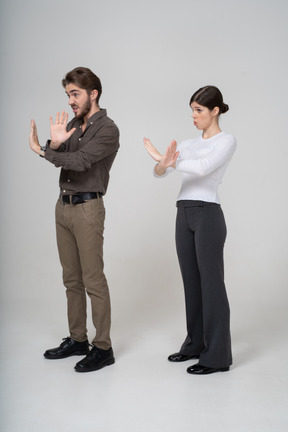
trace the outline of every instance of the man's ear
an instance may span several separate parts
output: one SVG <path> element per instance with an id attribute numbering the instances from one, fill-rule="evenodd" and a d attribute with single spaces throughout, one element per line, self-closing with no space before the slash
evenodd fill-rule
<path id="1" fill-rule="evenodd" d="M 90 96 L 91 102 L 94 100 L 96 100 L 98 95 L 98 91 L 95 89 L 91 91 Z"/>

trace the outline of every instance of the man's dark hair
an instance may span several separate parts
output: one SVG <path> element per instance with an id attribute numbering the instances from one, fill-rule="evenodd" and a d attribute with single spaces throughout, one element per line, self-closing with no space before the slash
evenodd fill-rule
<path id="1" fill-rule="evenodd" d="M 65 77 L 62 81 L 62 84 L 64 88 L 69 84 L 74 84 L 81 88 L 86 90 L 88 95 L 90 94 L 92 90 L 98 90 L 98 95 L 96 99 L 96 103 L 98 104 L 100 97 L 102 93 L 102 87 L 100 79 L 89 69 L 84 67 L 78 67 L 67 73 Z"/>

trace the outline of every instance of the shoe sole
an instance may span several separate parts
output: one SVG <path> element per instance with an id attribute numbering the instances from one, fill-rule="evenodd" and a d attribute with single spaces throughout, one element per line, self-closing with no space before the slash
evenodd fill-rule
<path id="1" fill-rule="evenodd" d="M 68 358 L 68 357 L 77 355 L 78 356 L 87 356 L 85 355 L 89 354 L 90 350 L 86 350 L 88 351 L 76 351 L 72 353 L 64 355 L 59 356 L 55 356 L 45 355 L 44 353 L 44 357 L 47 359 L 57 360 L 58 359 Z"/>
<path id="2" fill-rule="evenodd" d="M 92 368 L 78 368 L 76 365 L 74 368 L 76 372 L 81 372 L 85 373 L 86 372 L 90 372 L 102 369 L 103 368 L 106 366 L 107 366 L 111 365 L 115 363 L 115 358 L 113 358 L 106 361 L 104 362 L 106 363 L 101 364 L 96 367 Z"/>
<path id="3" fill-rule="evenodd" d="M 230 370 L 230 367 L 225 367 L 227 368 L 223 368 L 207 372 L 196 372 L 192 370 L 191 371 L 187 370 L 188 373 L 194 375 L 206 375 L 214 373 L 222 372 L 226 372 Z"/>

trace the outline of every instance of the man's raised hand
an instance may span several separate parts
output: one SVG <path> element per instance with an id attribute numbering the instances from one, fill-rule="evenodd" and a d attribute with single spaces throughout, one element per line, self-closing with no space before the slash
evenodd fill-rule
<path id="1" fill-rule="evenodd" d="M 39 142 L 36 124 L 34 120 L 31 120 L 30 130 L 29 139 L 29 143 L 31 150 L 38 154 L 40 153 L 41 149 Z"/>
<path id="2" fill-rule="evenodd" d="M 50 131 L 51 139 L 50 148 L 54 149 L 58 149 L 62 143 L 69 139 L 76 129 L 77 128 L 72 128 L 68 133 L 67 131 L 68 113 L 65 113 L 63 110 L 61 114 L 58 111 L 56 115 L 55 123 L 53 123 L 53 119 L 51 115 L 50 118 Z"/>

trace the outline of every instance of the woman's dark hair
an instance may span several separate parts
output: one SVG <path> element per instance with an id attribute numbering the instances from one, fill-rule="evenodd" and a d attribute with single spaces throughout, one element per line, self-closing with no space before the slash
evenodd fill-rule
<path id="1" fill-rule="evenodd" d="M 201 88 L 193 94 L 189 103 L 189 107 L 194 101 L 201 105 L 206 107 L 210 110 L 212 110 L 216 107 L 219 107 L 219 115 L 224 113 L 229 110 L 229 106 L 223 102 L 223 98 L 222 94 L 218 88 L 214 86 L 209 85 Z"/>
<path id="2" fill-rule="evenodd" d="M 65 77 L 62 81 L 62 84 L 64 88 L 69 84 L 73 83 L 79 87 L 86 90 L 89 95 L 93 89 L 98 91 L 98 95 L 96 99 L 97 105 L 102 93 L 102 87 L 100 79 L 89 69 L 84 67 L 78 67 L 67 73 Z"/>

